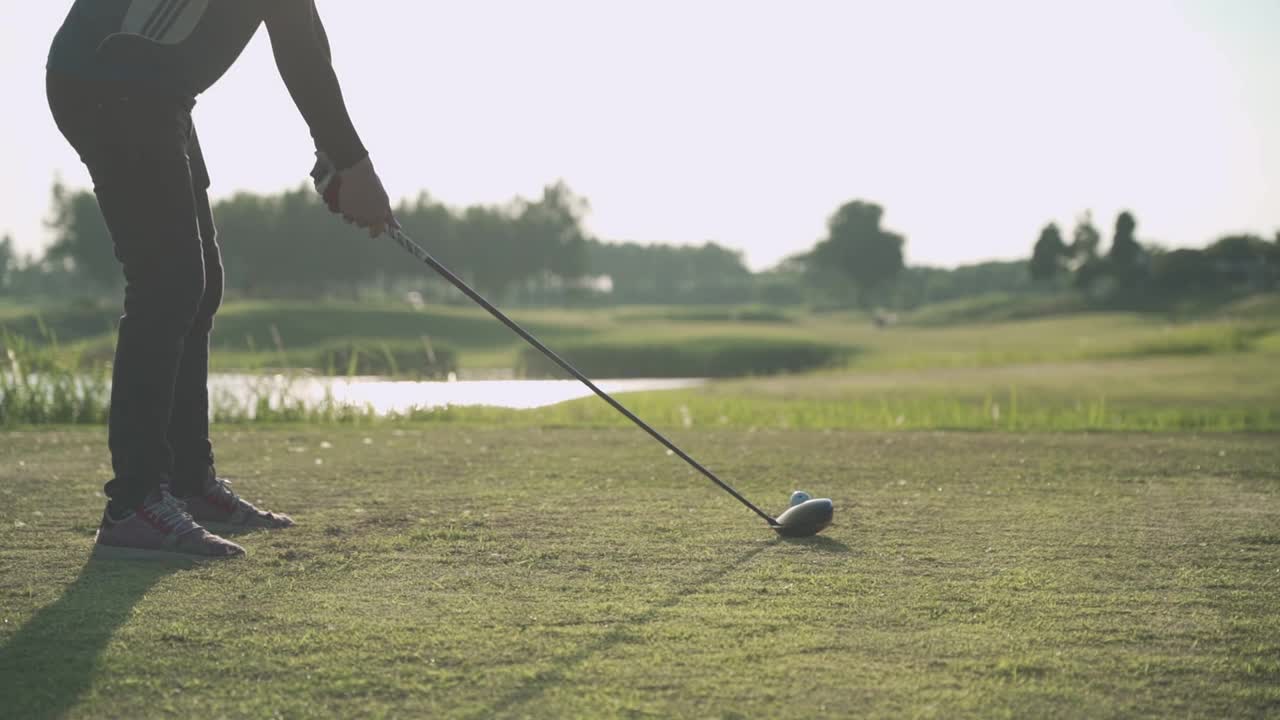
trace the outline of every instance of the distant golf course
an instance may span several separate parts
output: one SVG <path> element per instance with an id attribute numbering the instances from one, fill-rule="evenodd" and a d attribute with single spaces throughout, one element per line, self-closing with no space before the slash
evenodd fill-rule
<path id="1" fill-rule="evenodd" d="M 630 396 L 629 402 L 654 422 L 703 426 L 857 429 L 1155 430 L 1280 430 L 1280 299 L 1271 293 L 1180 316 L 1115 312 L 1052 314 L 1024 296 L 997 296 L 927 307 L 890 327 L 876 328 L 868 314 L 745 307 L 627 307 L 592 310 L 519 310 L 514 317 L 593 378 L 707 377 L 720 380 L 693 390 Z M 306 376 L 386 375 L 406 379 L 440 379 L 452 372 L 464 377 L 566 377 L 481 310 L 471 307 L 388 304 L 239 302 L 218 313 L 212 362 L 214 372 L 254 372 Z M 40 373 L 28 382 L 0 372 L 0 425 L 103 422 L 116 308 L 42 309 L 0 306 L 1 343 L 24 371 Z M 491 412 L 481 408 L 454 408 L 410 414 L 416 420 L 510 424 L 626 424 L 604 404 L 587 400 L 526 413 Z M 284 411 L 255 413 L 256 420 L 357 422 L 372 419 L 366 410 L 284 402 Z M 215 400 L 215 419 L 234 423 L 246 420 L 242 405 L 221 408 Z"/>
<path id="2" fill-rule="evenodd" d="M 834 499 L 837 524 L 813 539 L 780 540 L 758 519 L 593 397 L 532 410 L 446 408 L 386 417 L 358 408 L 288 406 L 254 416 L 215 407 L 219 468 L 247 498 L 292 512 L 298 528 L 237 536 L 250 557 L 225 564 L 106 562 L 89 554 L 109 471 L 101 392 L 113 315 L 109 309 L 0 307 L 8 360 L 31 372 L 0 381 L 0 716 L 27 718 L 180 715 L 219 717 L 661 718 L 964 717 L 1268 717 L 1280 709 L 1280 306 L 1274 293 L 1184 315 L 1041 312 L 1023 297 L 929 307 L 879 329 L 863 313 L 735 308 L 656 307 L 513 311 L 514 316 L 588 372 L 615 377 L 709 377 L 702 386 L 618 398 L 766 510 L 781 511 L 795 488 Z M 451 306 L 231 303 L 218 319 L 214 360 L 219 370 L 434 377 L 437 371 L 542 375 L 512 335 L 477 310 Z M 776 357 L 802 357 L 810 367 L 775 368 Z"/>

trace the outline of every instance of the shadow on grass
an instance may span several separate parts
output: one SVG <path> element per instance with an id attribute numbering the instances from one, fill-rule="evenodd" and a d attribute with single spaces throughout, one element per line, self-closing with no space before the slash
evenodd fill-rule
<path id="1" fill-rule="evenodd" d="M 813 536 L 806 538 L 799 538 L 778 540 L 778 542 L 790 545 L 794 545 L 813 548 L 825 552 L 845 554 L 852 550 L 847 544 L 831 538 L 823 536 Z"/>
<path id="2" fill-rule="evenodd" d="M 696 593 L 702 588 L 717 582 L 748 563 L 759 554 L 784 542 L 776 538 L 744 553 L 724 565 L 709 570 L 677 590 L 667 599 L 657 603 L 645 611 L 626 618 L 614 625 L 614 629 L 576 651 L 551 660 L 549 667 L 520 684 L 492 705 L 473 717 L 478 718 L 498 717 L 535 699 L 553 685 L 563 680 L 567 673 L 596 654 L 636 641 L 636 628 L 655 620 L 665 611 L 677 606 L 687 597 Z"/>
<path id="3" fill-rule="evenodd" d="M 165 576 L 191 566 L 189 561 L 135 561 L 105 559 L 91 554 L 80 573 L 57 600 L 39 610 L 0 650 L 0 676 L 3 680 L 0 695 L 0 715 L 17 718 L 58 718 L 68 713 L 92 683 L 102 653 L 116 630 L 130 618 L 135 605 L 155 583 Z"/>

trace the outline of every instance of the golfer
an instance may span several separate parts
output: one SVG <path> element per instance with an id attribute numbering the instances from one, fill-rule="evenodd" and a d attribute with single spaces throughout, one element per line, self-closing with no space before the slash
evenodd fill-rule
<path id="1" fill-rule="evenodd" d="M 393 219 L 389 200 L 347 112 L 331 62 L 327 38 L 312 0 L 76 0 L 52 43 L 47 68 L 47 94 L 55 122 L 88 169 L 125 279 L 124 313 L 120 320 L 113 370 L 108 441 L 114 477 L 104 486 L 108 501 L 96 540 L 98 552 L 128 555 L 168 552 L 208 557 L 243 556 L 244 548 L 204 529 L 203 523 L 233 528 L 287 528 L 294 523 L 288 516 L 258 509 L 238 496 L 216 473 L 209 434 L 207 381 L 210 332 L 223 293 L 223 271 L 207 192 L 210 182 L 191 115 L 196 98 L 224 75 L 262 24 L 267 27 L 280 75 L 311 132 L 315 146 L 338 170 L 339 190 L 329 209 L 376 235 Z M 253 108 L 243 108 L 246 122 L 254 122 Z"/>

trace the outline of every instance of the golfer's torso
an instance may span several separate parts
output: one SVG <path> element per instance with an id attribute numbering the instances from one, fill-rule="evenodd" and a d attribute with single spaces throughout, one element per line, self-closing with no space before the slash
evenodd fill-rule
<path id="1" fill-rule="evenodd" d="M 261 4 L 272 0 L 76 0 L 50 51 L 48 69 L 93 80 L 193 98 L 210 87 L 231 67 L 263 21 Z"/>

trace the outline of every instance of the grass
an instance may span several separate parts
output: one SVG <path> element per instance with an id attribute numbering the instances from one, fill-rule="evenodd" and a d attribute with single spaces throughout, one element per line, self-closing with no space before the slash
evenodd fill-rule
<path id="1" fill-rule="evenodd" d="M 891 430 L 934 429 L 1041 431 L 1107 430 L 1280 431 L 1280 376 L 1273 370 L 1280 359 L 1280 336 L 1219 324 L 1156 332 L 1140 352 L 1107 350 L 1066 361 L 984 363 L 955 336 L 966 329 L 937 329 L 904 347 L 896 334 L 869 348 L 872 360 L 820 373 L 715 382 L 693 390 L 627 395 L 623 402 L 658 426 Z M 107 368 L 80 371 L 75 360 L 64 366 L 57 347 L 10 340 L 16 368 L 43 369 L 40 376 L 0 372 L 0 427 L 53 423 L 100 424 L 106 420 Z M 370 410 L 325 403 L 309 405 L 268 383 L 257 397 L 232 403 L 213 397 L 215 419 L 224 422 L 274 422 L 368 423 L 377 421 Z M 594 398 L 531 411 L 460 408 L 413 413 L 411 418 L 431 422 L 523 426 L 620 426 L 627 422 Z M 1018 357 L 1034 346 L 1026 336 L 1045 329 L 1009 328 L 985 350 L 986 356 Z M 638 358 L 688 354 L 689 348 L 718 348 L 732 339 L 691 337 L 671 339 L 658 354 L 630 350 Z M 759 349 L 808 347 L 798 341 L 772 340 L 745 345 L 741 356 L 758 356 Z M 405 343 L 386 347 L 387 359 L 423 357 L 422 348 Z M 1052 326 L 1065 334 L 1065 319 Z"/>
<path id="2" fill-rule="evenodd" d="M 938 368 L 1068 362 L 1161 355 L 1247 352 L 1275 342 L 1280 326 L 1280 306 L 1273 296 L 1264 295 L 1242 300 L 1182 322 L 1139 313 L 1081 313 L 1025 318 L 1006 309 L 1034 305 L 1035 298 L 988 298 L 929 307 L 905 318 L 904 324 L 878 331 L 865 314 L 850 312 L 816 313 L 772 311 L 756 307 L 731 308 L 629 307 L 571 310 L 521 309 L 511 315 L 553 347 L 616 347 L 619 362 L 636 346 L 672 346 L 691 350 L 701 344 L 731 343 L 744 347 L 748 357 L 782 343 L 823 344 L 842 351 L 852 369 Z M 214 336 L 213 366 L 221 371 L 289 367 L 325 370 L 325 350 L 352 340 L 376 354 L 383 348 L 419 348 L 424 340 L 453 352 L 460 370 L 510 369 L 519 365 L 524 343 L 481 310 L 473 307 L 431 305 L 416 309 L 400 304 L 342 303 L 230 302 L 218 314 Z M 0 323 L 12 333 L 30 338 L 52 337 L 86 361 L 110 360 L 116 309 L 99 307 L 33 309 L 0 317 Z M 670 369 L 659 358 L 649 361 L 648 374 L 672 375 L 683 353 L 674 353 Z"/>
<path id="3" fill-rule="evenodd" d="M 219 460 L 248 497 L 294 513 L 301 525 L 290 531 L 239 536 L 252 554 L 244 561 L 203 566 L 94 560 L 89 553 L 106 470 L 102 430 L 38 430 L 0 434 L 0 697 L 7 715 L 23 718 L 182 715 L 217 717 L 699 717 L 1264 717 L 1280 709 L 1280 456 L 1275 435 L 956 433 L 675 429 L 675 439 L 761 505 L 777 510 L 796 486 L 835 499 L 838 524 L 815 540 L 778 542 L 752 515 L 634 430 L 385 424 L 377 427 L 222 427 Z"/>
<path id="4" fill-rule="evenodd" d="M 1245 355 L 1144 358 L 1050 365 L 846 372 L 716 382 L 693 390 L 627 394 L 620 399 L 628 407 L 659 428 L 731 429 L 1045 431 L 1280 431 L 1280 376 L 1275 371 L 1276 356 L 1259 353 Z M 417 419 L 445 422 L 536 427 L 626 427 L 628 422 L 594 397 L 531 411 L 514 412 L 479 408 L 456 408 L 417 415 Z"/>
<path id="5" fill-rule="evenodd" d="M 530 411 L 452 408 L 387 420 L 356 407 L 308 406 L 263 392 L 251 422 L 242 405 L 215 408 L 218 462 L 250 499 L 294 513 L 301 526 L 286 532 L 242 535 L 251 557 L 231 564 L 107 562 L 90 554 L 106 466 L 104 341 L 87 317 L 4 315 L 6 327 L 33 323 L 38 342 L 7 335 L 0 389 L 0 715 L 27 718 L 177 715 L 224 717 L 1083 717 L 1261 717 L 1280 713 L 1280 379 L 1276 306 L 1266 299 L 1237 302 L 1218 317 L 1176 324 L 1128 313 L 873 329 L 863 315 L 629 309 L 519 313 L 553 347 L 665 348 L 645 364 L 735 342 L 751 350 L 815 342 L 849 355 L 845 365 L 814 373 L 717 381 L 693 390 L 623 395 L 621 400 L 755 501 L 777 511 L 796 487 L 835 499 L 838 525 L 814 540 L 776 541 L 754 517 L 593 398 Z M 441 358 L 464 367 L 510 367 L 520 346 L 495 322 L 467 308 L 233 305 L 219 318 L 219 337 L 252 339 L 214 353 L 236 367 L 288 366 L 357 340 L 397 368 L 419 362 L 424 324 Z"/>
<path id="6" fill-rule="evenodd" d="M 0 427 L 22 424 L 45 424 L 49 423 L 72 424 L 81 423 L 96 424 L 105 420 L 109 395 L 107 370 L 100 366 L 88 372 L 81 372 L 78 355 L 63 353 L 56 342 L 38 343 L 0 331 Z"/>
<path id="7" fill-rule="evenodd" d="M 907 320 L 911 325 L 933 327 L 976 322 L 986 323 L 1019 320 L 1043 319 L 1049 316 L 1083 312 L 1090 306 L 1087 300 L 1077 293 L 1048 294 L 1030 293 L 1003 293 L 998 292 L 928 305 L 907 315 Z"/>
<path id="8" fill-rule="evenodd" d="M 399 377 L 410 375 L 420 379 L 442 379 L 457 370 L 456 352 L 450 348 L 441 346 L 424 337 L 417 342 L 412 341 L 363 343 L 357 340 L 349 340 L 330 344 L 319 353 L 318 359 L 329 375 L 341 374 L 347 376 L 392 376 Z M 280 367 L 285 370 L 297 368 L 297 364 L 283 362 Z"/>
<path id="9" fill-rule="evenodd" d="M 684 338 L 673 341 L 618 342 L 602 341 L 573 343 L 557 347 L 556 352 L 588 376 L 613 378 L 624 377 L 736 377 L 798 372 L 843 365 L 854 351 L 842 345 L 808 340 L 750 337 Z M 520 351 L 518 369 L 520 376 L 565 378 L 570 376 L 534 347 L 526 347 Z"/>
<path id="10" fill-rule="evenodd" d="M 1123 431 L 1280 431 L 1280 377 L 1274 371 L 1275 356 L 1261 353 L 1234 357 L 1167 358 L 993 368 L 911 370 L 770 377 L 712 383 L 692 390 L 634 393 L 619 396 L 625 405 L 659 428 L 807 429 L 812 430 Z M 107 377 L 62 373 L 25 386 L 0 373 L 0 425 L 12 428 L 53 423 L 101 425 L 107 418 Z M 287 422 L 372 425 L 396 421 L 378 416 L 371 409 L 337 404 L 331 397 L 309 404 L 272 380 L 250 390 L 250 398 L 212 396 L 213 415 L 218 422 L 242 425 Z M 629 422 L 594 397 L 532 410 L 467 407 L 412 411 L 400 419 L 437 424 L 524 427 L 625 427 Z"/>

